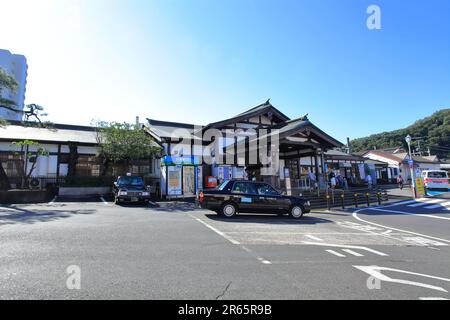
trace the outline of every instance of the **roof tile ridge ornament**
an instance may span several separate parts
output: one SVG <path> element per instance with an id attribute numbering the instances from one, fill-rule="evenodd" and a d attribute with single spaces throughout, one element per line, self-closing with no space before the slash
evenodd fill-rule
<path id="1" fill-rule="evenodd" d="M 301 117 L 287 121 L 286 123 L 292 123 L 300 121 L 309 121 L 309 113 Z"/>

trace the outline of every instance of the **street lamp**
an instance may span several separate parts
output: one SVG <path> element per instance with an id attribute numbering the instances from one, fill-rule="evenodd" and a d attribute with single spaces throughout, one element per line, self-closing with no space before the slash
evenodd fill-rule
<path id="1" fill-rule="evenodd" d="M 408 163 L 410 167 L 410 171 L 412 184 L 412 187 L 414 198 L 417 198 L 416 193 L 415 185 L 414 170 L 414 166 L 411 148 L 411 145 L 412 139 L 411 135 L 408 135 L 405 139 L 406 143 L 407 141 L 409 152 L 409 161 Z"/>

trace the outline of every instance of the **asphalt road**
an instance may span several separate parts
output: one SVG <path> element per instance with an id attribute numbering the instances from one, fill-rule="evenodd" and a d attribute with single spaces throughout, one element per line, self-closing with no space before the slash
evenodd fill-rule
<path id="1" fill-rule="evenodd" d="M 232 220 L 221 219 L 211 212 L 197 209 L 192 204 L 178 203 L 164 203 L 153 206 L 117 206 L 101 200 L 70 202 L 61 199 L 49 204 L 0 207 L 0 299 L 244 299 L 437 299 L 450 299 L 450 212 L 443 200 L 433 204 L 409 203 L 378 208 L 330 212 L 315 212 L 298 222 L 285 217 L 255 215 L 241 215 Z M 425 209 L 441 203 L 441 208 Z"/>

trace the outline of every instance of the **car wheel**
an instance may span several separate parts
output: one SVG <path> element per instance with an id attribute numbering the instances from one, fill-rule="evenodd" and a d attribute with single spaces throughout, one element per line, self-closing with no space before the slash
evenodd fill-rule
<path id="1" fill-rule="evenodd" d="M 237 210 L 235 205 L 231 203 L 226 203 L 222 208 L 222 215 L 226 217 L 227 218 L 231 218 L 235 216 L 237 211 Z"/>
<path id="2" fill-rule="evenodd" d="M 290 211 L 290 216 L 295 219 L 301 219 L 303 217 L 304 213 L 303 207 L 295 205 L 297 206 L 293 206 Z"/>

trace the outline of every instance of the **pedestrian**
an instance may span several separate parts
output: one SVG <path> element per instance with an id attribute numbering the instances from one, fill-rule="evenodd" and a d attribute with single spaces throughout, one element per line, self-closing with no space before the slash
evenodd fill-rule
<path id="1" fill-rule="evenodd" d="M 403 175 L 399 175 L 397 178 L 397 182 L 400 189 L 401 190 L 403 190 L 404 186 L 404 180 L 402 176 Z"/>
<path id="2" fill-rule="evenodd" d="M 334 191 L 336 188 L 337 184 L 337 180 L 334 174 L 331 179 L 331 187 Z"/>
<path id="3" fill-rule="evenodd" d="M 310 183 L 310 190 L 315 190 L 316 187 L 316 183 L 317 179 L 315 174 L 311 171 L 308 174 L 308 175 Z"/>
<path id="4" fill-rule="evenodd" d="M 371 191 L 372 188 L 373 182 L 372 176 L 371 175 L 367 175 L 366 179 L 368 186 L 368 187 Z"/>
<path id="5" fill-rule="evenodd" d="M 344 190 L 349 190 L 349 186 L 348 181 L 346 177 L 343 177 L 343 186 Z"/>

